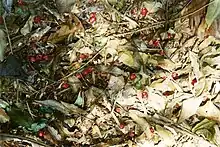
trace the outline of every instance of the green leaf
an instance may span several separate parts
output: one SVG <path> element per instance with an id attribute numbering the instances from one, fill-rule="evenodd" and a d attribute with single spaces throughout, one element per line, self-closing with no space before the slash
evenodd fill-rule
<path id="1" fill-rule="evenodd" d="M 14 123 L 14 125 L 19 126 L 25 127 L 26 128 L 30 128 L 32 123 L 33 123 L 33 119 L 31 117 L 28 112 L 23 111 L 17 108 L 12 108 L 8 113 L 9 116 L 12 123 Z"/>
<path id="2" fill-rule="evenodd" d="M 209 5 L 207 11 L 205 20 L 208 28 L 212 25 L 213 21 L 218 17 L 220 13 L 220 8 L 219 10 L 220 4 L 220 0 L 215 0 L 212 2 L 213 3 Z"/>
<path id="3" fill-rule="evenodd" d="M 192 132 L 195 132 L 202 129 L 209 129 L 213 127 L 213 126 L 217 123 L 211 120 L 205 119 L 204 120 L 197 124 L 193 127 Z"/>
<path id="4" fill-rule="evenodd" d="M 30 130 L 34 131 L 32 132 L 37 132 L 42 129 L 46 127 L 46 124 L 47 120 L 45 119 L 41 119 L 39 122 L 35 123 L 32 124 Z"/>

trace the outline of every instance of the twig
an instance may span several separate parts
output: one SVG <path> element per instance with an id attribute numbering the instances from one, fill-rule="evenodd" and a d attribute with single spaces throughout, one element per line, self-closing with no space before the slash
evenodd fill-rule
<path id="1" fill-rule="evenodd" d="M 77 70 L 71 73 L 59 80 L 59 81 L 67 78 L 78 72 L 85 67 L 91 62 L 96 58 L 94 57 L 97 57 L 104 49 L 104 47 L 98 51 L 91 59 L 82 66 Z"/>
<path id="2" fill-rule="evenodd" d="M 26 101 L 26 103 L 28 110 L 28 111 L 31 116 L 33 120 L 35 116 L 36 118 L 37 116 L 32 113 L 30 109 L 29 105 Z"/>
<path id="3" fill-rule="evenodd" d="M 7 35 L 8 40 L 11 53 L 12 55 L 13 53 L 11 41 L 9 34 L 9 33 L 5 19 L 6 15 L 6 12 L 4 13 L 2 18 L 3 18 L 4 25 Z"/>
<path id="4" fill-rule="evenodd" d="M 118 34 L 113 35 L 117 37 L 128 35 L 139 32 L 151 29 L 155 27 L 160 25 L 164 25 L 164 23 L 169 22 L 174 22 L 181 19 L 186 18 L 192 15 L 193 15 L 198 12 L 202 10 L 211 4 L 215 2 L 213 1 L 211 2 L 210 2 L 207 4 L 196 10 L 195 11 L 185 15 L 178 18 L 173 19 L 166 21 L 161 21 L 157 23 L 155 23 L 150 26 L 149 26 L 139 29 L 124 33 Z"/>

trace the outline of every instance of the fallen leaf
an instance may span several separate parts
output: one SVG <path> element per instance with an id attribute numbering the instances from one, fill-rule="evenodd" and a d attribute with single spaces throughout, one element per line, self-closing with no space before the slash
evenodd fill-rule
<path id="1" fill-rule="evenodd" d="M 0 62 L 3 61 L 4 57 L 4 53 L 7 45 L 6 38 L 4 31 L 0 29 Z"/>
<path id="2" fill-rule="evenodd" d="M 148 122 L 143 118 L 140 117 L 131 111 L 129 113 L 129 117 L 131 117 L 133 121 L 134 121 L 141 127 L 148 139 L 150 139 L 154 136 L 150 134 L 152 134 L 150 130 L 150 126 Z"/>
<path id="3" fill-rule="evenodd" d="M 160 126 L 161 125 L 156 125 L 156 131 L 157 131 L 159 136 L 160 136 L 167 146 L 172 146 L 176 143 L 174 137 L 174 135 L 168 130 Z"/>
<path id="4" fill-rule="evenodd" d="M 199 116 L 202 116 L 207 118 L 211 120 L 216 120 L 214 121 L 220 122 L 220 110 L 212 103 L 214 102 L 208 101 L 205 105 L 198 108 L 197 113 Z"/>
<path id="5" fill-rule="evenodd" d="M 181 122 L 193 115 L 196 114 L 197 111 L 203 99 L 202 95 L 201 97 L 193 98 L 191 98 L 184 100 L 182 106 L 181 111 L 178 122 Z"/>
<path id="6" fill-rule="evenodd" d="M 5 109 L 0 108 L 0 123 L 5 123 L 9 121 L 11 119 L 9 117 L 4 110 Z"/>

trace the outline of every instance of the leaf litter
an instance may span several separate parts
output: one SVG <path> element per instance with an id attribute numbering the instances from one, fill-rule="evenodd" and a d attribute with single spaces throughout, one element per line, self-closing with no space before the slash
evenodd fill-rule
<path id="1" fill-rule="evenodd" d="M 209 1 L 167 1 L 99 0 L 78 1 L 64 0 L 46 1 L 38 0 L 32 1 L 26 0 L 12 1 L 8 0 L 0 2 L 0 61 L 0 121 L 0 146 L 7 146 L 135 146 L 219 146 L 219 102 L 219 74 L 219 28 L 218 10 L 219 0 Z"/>

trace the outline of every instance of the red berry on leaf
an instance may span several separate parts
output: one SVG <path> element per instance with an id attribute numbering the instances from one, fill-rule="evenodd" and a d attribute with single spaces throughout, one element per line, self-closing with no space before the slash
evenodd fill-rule
<path id="1" fill-rule="evenodd" d="M 20 6 L 24 5 L 24 4 L 23 0 L 19 0 L 17 2 L 19 6 L 20 4 Z"/>
<path id="2" fill-rule="evenodd" d="M 154 40 L 153 42 L 153 46 L 156 47 L 158 47 L 160 43 L 160 41 L 158 40 Z"/>
<path id="3" fill-rule="evenodd" d="M 142 94 L 142 98 L 148 98 L 148 93 L 145 91 L 143 91 Z"/>
<path id="4" fill-rule="evenodd" d="M 117 113 L 120 113 L 121 109 L 118 107 L 116 107 L 115 110 Z"/>
<path id="5" fill-rule="evenodd" d="M 82 71 L 82 74 L 85 76 L 89 74 L 88 69 L 87 71 L 86 69 Z"/>
<path id="6" fill-rule="evenodd" d="M 197 79 L 195 77 L 191 82 L 191 83 L 194 87 L 195 83 L 197 83 Z"/>
<path id="7" fill-rule="evenodd" d="M 44 137 L 45 136 L 45 132 L 43 131 L 39 131 L 38 134 L 39 137 Z"/>
<path id="8" fill-rule="evenodd" d="M 167 33 L 167 38 L 170 39 L 171 39 L 172 35 L 171 33 Z"/>
<path id="9" fill-rule="evenodd" d="M 63 83 L 62 86 L 62 88 L 66 89 L 69 88 L 70 85 L 67 83 Z"/>
<path id="10" fill-rule="evenodd" d="M 88 58 L 88 55 L 84 54 L 80 54 L 79 58 L 80 56 L 80 59 L 84 59 Z"/>
<path id="11" fill-rule="evenodd" d="M 92 12 L 90 15 L 89 21 L 91 24 L 95 23 L 96 19 L 96 12 Z"/>
<path id="12" fill-rule="evenodd" d="M 121 123 L 119 127 L 121 129 L 123 129 L 125 126 L 125 124 Z"/>
<path id="13" fill-rule="evenodd" d="M 91 24 L 95 23 L 96 19 L 96 17 L 90 17 L 89 21 Z"/>
<path id="14" fill-rule="evenodd" d="M 135 133 L 132 129 L 129 133 L 129 137 L 134 137 L 135 135 Z"/>
<path id="15" fill-rule="evenodd" d="M 43 59 L 43 55 L 40 54 L 36 56 L 36 60 L 39 61 L 41 61 Z"/>
<path id="16" fill-rule="evenodd" d="M 42 59 L 43 57 L 43 60 L 47 60 L 45 61 L 49 60 L 49 59 L 48 55 L 43 55 Z"/>
<path id="17" fill-rule="evenodd" d="M 172 74 L 172 78 L 175 80 L 179 78 L 178 73 L 174 72 Z"/>
<path id="18" fill-rule="evenodd" d="M 169 96 L 173 94 L 175 92 L 171 91 L 167 91 L 163 92 L 164 97 L 165 96 Z"/>
<path id="19" fill-rule="evenodd" d="M 146 16 L 148 12 L 147 8 L 142 8 L 141 10 L 141 14 L 142 16 Z"/>
<path id="20" fill-rule="evenodd" d="M 96 12 L 91 12 L 90 15 L 90 19 L 92 17 L 96 17 Z"/>
<path id="21" fill-rule="evenodd" d="M 36 62 L 36 58 L 34 56 L 30 56 L 28 57 L 30 62 Z"/>
<path id="22" fill-rule="evenodd" d="M 138 14 L 137 13 L 137 8 L 136 10 L 135 8 L 131 10 L 131 14 L 134 15 Z"/>
<path id="23" fill-rule="evenodd" d="M 41 22 L 41 17 L 39 16 L 35 16 L 33 21 L 35 22 L 33 23 L 40 24 Z"/>
<path id="24" fill-rule="evenodd" d="M 167 77 L 165 76 L 160 77 L 164 80 L 166 80 Z"/>
<path id="25" fill-rule="evenodd" d="M 94 70 L 93 69 L 92 67 L 88 67 L 86 70 L 90 73 Z"/>
<path id="26" fill-rule="evenodd" d="M 130 80 L 135 80 L 137 76 L 136 75 L 135 73 L 131 73 L 130 76 Z"/>
<path id="27" fill-rule="evenodd" d="M 154 133 L 154 131 L 153 127 L 150 127 L 150 132 L 153 133 Z"/>
<path id="28" fill-rule="evenodd" d="M 166 55 L 165 54 L 164 50 L 160 50 L 160 55 L 162 56 Z"/>
<path id="29" fill-rule="evenodd" d="M 81 79 L 83 77 L 82 74 L 78 73 L 75 75 L 78 79 Z"/>

